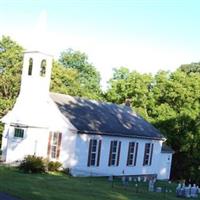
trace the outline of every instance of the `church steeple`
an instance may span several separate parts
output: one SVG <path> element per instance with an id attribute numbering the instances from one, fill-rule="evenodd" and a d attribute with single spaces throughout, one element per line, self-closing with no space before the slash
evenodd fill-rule
<path id="1" fill-rule="evenodd" d="M 46 97 L 49 93 L 50 80 L 51 76 L 52 60 L 52 56 L 51 56 L 37 51 L 34 51 L 30 52 L 25 52 L 24 54 L 23 67 L 21 81 L 20 97 L 27 98 L 31 98 L 33 99 Z"/>

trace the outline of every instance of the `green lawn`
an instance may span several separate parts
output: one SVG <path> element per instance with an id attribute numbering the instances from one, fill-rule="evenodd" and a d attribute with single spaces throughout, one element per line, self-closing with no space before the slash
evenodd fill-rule
<path id="1" fill-rule="evenodd" d="M 0 192 L 5 192 L 11 194 L 24 200 L 152 200 L 177 200 L 181 198 L 175 198 L 175 184 L 170 184 L 163 182 L 157 183 L 157 186 L 166 186 L 174 191 L 171 193 L 157 193 L 147 192 L 147 185 L 143 183 L 139 183 L 139 191 L 136 190 L 135 183 L 132 183 L 125 187 L 121 183 L 119 180 L 114 182 L 114 188 L 112 185 L 106 178 L 84 178 L 70 177 L 66 175 L 62 174 L 58 175 L 42 174 L 25 174 L 13 168 L 4 167 L 0 167 Z"/>

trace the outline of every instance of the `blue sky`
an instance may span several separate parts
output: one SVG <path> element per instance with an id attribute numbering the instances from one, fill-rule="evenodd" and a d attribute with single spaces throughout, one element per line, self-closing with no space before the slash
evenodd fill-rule
<path id="1" fill-rule="evenodd" d="M 140 72 L 154 73 L 160 70 L 169 70 L 173 71 L 183 63 L 198 62 L 200 57 L 200 28 L 199 24 L 200 18 L 200 1 L 196 0 L 111 0 L 51 0 L 47 1 L 43 0 L 0 0 L 0 35 L 9 35 L 29 50 L 41 50 L 52 54 L 57 58 L 60 52 L 67 48 L 71 48 L 85 52 L 89 56 L 89 61 L 93 63 L 101 73 L 102 77 L 102 84 L 105 88 L 106 81 L 111 77 L 113 67 L 126 66 L 132 70 L 136 70 Z"/>

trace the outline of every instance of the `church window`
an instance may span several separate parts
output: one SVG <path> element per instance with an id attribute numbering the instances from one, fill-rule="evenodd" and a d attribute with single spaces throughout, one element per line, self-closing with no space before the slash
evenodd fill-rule
<path id="1" fill-rule="evenodd" d="M 58 159 L 60 154 L 60 149 L 61 143 L 62 133 L 56 132 L 52 133 L 50 133 L 49 137 L 48 152 L 48 156 L 49 156 L 53 159 Z"/>
<path id="2" fill-rule="evenodd" d="M 16 128 L 15 127 L 14 133 L 14 137 L 17 138 L 23 138 L 24 136 L 24 129 Z"/>
<path id="3" fill-rule="evenodd" d="M 110 148 L 110 153 L 109 157 L 108 166 L 118 166 L 119 164 L 120 157 L 121 141 L 113 140 L 115 141 L 111 141 Z"/>
<path id="4" fill-rule="evenodd" d="M 29 62 L 28 75 L 31 76 L 32 74 L 33 63 L 33 59 L 31 58 L 30 57 Z"/>
<path id="5" fill-rule="evenodd" d="M 127 166 L 136 166 L 137 157 L 138 147 L 138 143 L 133 142 L 129 142 L 128 154 L 127 159 Z"/>
<path id="6" fill-rule="evenodd" d="M 58 133 L 54 133 L 52 138 L 51 153 L 51 158 L 56 158 L 56 155 L 58 143 Z"/>
<path id="7" fill-rule="evenodd" d="M 42 60 L 41 62 L 40 75 L 40 76 L 44 77 L 46 74 L 46 60 Z"/>
<path id="8" fill-rule="evenodd" d="M 88 159 L 88 166 L 99 166 L 100 161 L 101 145 L 101 140 L 93 139 L 91 139 L 89 143 Z"/>
<path id="9" fill-rule="evenodd" d="M 150 143 L 146 143 L 145 145 L 144 156 L 143 165 L 145 166 L 146 165 L 150 166 L 152 162 L 153 151 L 154 145 L 155 144 Z"/>

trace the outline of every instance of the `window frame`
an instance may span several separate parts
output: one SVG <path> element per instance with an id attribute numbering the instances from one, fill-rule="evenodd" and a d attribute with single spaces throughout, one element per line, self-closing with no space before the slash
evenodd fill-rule
<path id="1" fill-rule="evenodd" d="M 25 135 L 25 129 L 24 128 L 16 127 L 14 129 L 14 135 L 13 135 L 15 139 L 23 139 Z M 16 131 L 21 131 L 17 133 L 16 132 Z M 22 134 L 22 137 L 20 136 L 19 135 Z M 18 134 L 18 135 L 17 135 L 17 134 Z"/>
<path id="2" fill-rule="evenodd" d="M 127 166 L 136 166 L 137 162 L 137 158 L 138 150 L 139 143 L 134 141 L 130 141 L 132 142 L 129 142 L 128 150 L 127 159 Z"/>
<path id="3" fill-rule="evenodd" d="M 118 166 L 120 161 L 121 147 L 121 141 L 117 140 L 111 140 L 110 143 L 110 152 L 109 157 L 108 166 Z"/>
<path id="4" fill-rule="evenodd" d="M 41 77 L 45 77 L 46 75 L 46 70 L 47 62 L 44 58 L 41 62 L 40 69 L 40 75 Z"/>
<path id="5" fill-rule="evenodd" d="M 33 58 L 29 58 L 29 62 L 28 71 L 28 76 L 32 76 L 33 64 Z"/>
<path id="6" fill-rule="evenodd" d="M 144 166 L 151 166 L 152 162 L 153 153 L 154 145 L 155 144 L 148 142 L 150 143 L 145 143 L 144 150 L 143 167 Z"/>
<path id="7" fill-rule="evenodd" d="M 90 167 L 98 167 L 100 162 L 101 148 L 101 139 L 91 138 L 89 141 L 88 156 L 88 161 L 87 166 Z"/>
<path id="8" fill-rule="evenodd" d="M 51 159 L 56 159 L 57 157 L 58 148 L 60 147 L 58 147 L 59 143 L 59 134 L 61 133 L 57 132 L 53 132 L 52 135 L 51 140 L 50 155 Z M 56 139 L 56 141 L 54 140 Z M 56 135 L 56 138 L 55 137 Z"/>

